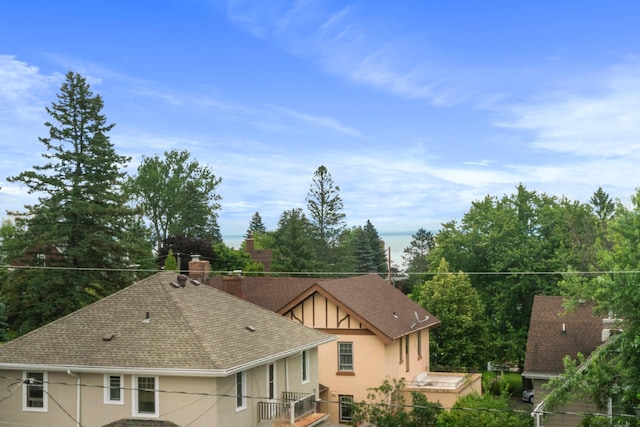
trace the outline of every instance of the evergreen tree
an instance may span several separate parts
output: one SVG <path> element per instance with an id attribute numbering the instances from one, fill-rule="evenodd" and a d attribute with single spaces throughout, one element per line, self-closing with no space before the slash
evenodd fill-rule
<path id="1" fill-rule="evenodd" d="M 593 208 L 595 213 L 599 220 L 603 223 L 612 217 L 615 211 L 615 205 L 608 194 L 600 186 L 596 192 L 595 191 L 590 199 L 590 203 Z"/>
<path id="2" fill-rule="evenodd" d="M 311 186 L 306 198 L 307 205 L 310 215 L 310 220 L 313 226 L 314 237 L 317 241 L 316 250 L 316 254 L 319 259 L 327 263 L 331 262 L 329 258 L 331 250 L 335 245 L 339 236 L 345 227 L 344 222 L 345 215 L 342 211 L 343 207 L 343 203 L 339 194 L 340 188 L 333 183 L 332 176 L 323 164 L 315 172 Z"/>
<path id="3" fill-rule="evenodd" d="M 9 327 L 20 329 L 20 333 L 68 313 L 130 284 L 133 279 L 132 273 L 122 271 L 134 261 L 130 251 L 133 242 L 141 242 L 142 237 L 129 232 L 131 224 L 136 224 L 136 212 L 127 205 L 128 199 L 122 190 L 125 174 L 122 170 L 130 159 L 117 154 L 107 134 L 113 127 L 102 113 L 103 103 L 101 95 L 94 95 L 84 77 L 77 73 L 69 72 L 54 103 L 46 110 L 52 120 L 45 123 L 50 135 L 40 139 L 47 151 L 43 153 L 46 163 L 7 179 L 11 182 L 19 182 L 27 186 L 29 192 L 40 195 L 37 204 L 25 206 L 26 212 L 14 212 L 18 233 L 14 236 L 27 249 L 20 262 L 33 266 L 42 260 L 33 253 L 56 254 L 55 265 L 61 269 L 48 271 L 23 269 L 10 280 L 10 289 L 3 289 L 10 300 L 7 306 Z M 28 300 L 47 302 L 42 313 L 35 313 L 37 307 L 23 303 Z M 33 315 L 26 324 L 20 324 L 18 317 Z"/>
<path id="4" fill-rule="evenodd" d="M 298 208 L 283 212 L 278 223 L 278 228 L 274 234 L 278 255 L 274 256 L 272 268 L 273 271 L 290 272 L 298 272 L 313 271 L 315 265 L 313 252 L 311 248 L 310 228 L 311 224 L 302 211 L 303 210 Z"/>
<path id="5" fill-rule="evenodd" d="M 266 233 L 267 230 L 265 226 L 259 213 L 256 211 L 253 215 L 250 222 L 249 226 L 246 232 L 244 237 L 247 238 L 251 236 L 255 236 L 256 233 Z"/>
<path id="6" fill-rule="evenodd" d="M 355 272 L 369 273 L 373 272 L 384 273 L 388 271 L 387 261 L 384 249 L 384 243 L 380 238 L 377 231 L 371 222 L 368 219 L 364 227 L 359 227 L 355 230 L 354 253 L 356 261 Z"/>
<path id="7" fill-rule="evenodd" d="M 403 249 L 403 258 L 407 266 L 406 271 L 410 274 L 406 288 L 402 290 L 409 293 L 415 286 L 421 284 L 427 278 L 424 273 L 428 272 L 428 255 L 430 250 L 435 247 L 435 237 L 431 231 L 427 231 L 423 228 L 420 228 L 417 233 L 412 235 L 412 239 L 409 247 Z"/>

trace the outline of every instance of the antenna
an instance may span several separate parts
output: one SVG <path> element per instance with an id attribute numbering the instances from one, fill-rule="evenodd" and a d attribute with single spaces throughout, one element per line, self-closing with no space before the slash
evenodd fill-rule
<path id="1" fill-rule="evenodd" d="M 415 320 L 414 322 L 410 327 L 410 329 L 414 329 L 417 324 L 418 326 L 418 324 L 426 321 L 429 320 L 429 316 L 427 315 L 426 314 L 425 319 L 421 320 L 419 320 L 419 317 L 417 311 L 414 311 L 415 316 Z"/>

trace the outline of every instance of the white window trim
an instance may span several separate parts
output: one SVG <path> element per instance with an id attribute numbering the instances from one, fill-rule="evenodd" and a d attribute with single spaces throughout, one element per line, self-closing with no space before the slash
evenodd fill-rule
<path id="1" fill-rule="evenodd" d="M 303 350 L 301 354 L 301 374 L 302 384 L 306 384 L 310 382 L 311 375 L 310 372 L 310 354 L 308 350 Z M 305 371 L 306 373 L 306 378 L 305 375 Z"/>
<path id="2" fill-rule="evenodd" d="M 34 412 L 48 412 L 48 373 L 45 371 L 32 371 L 23 371 L 22 401 L 23 411 Z M 29 384 L 25 384 L 28 380 L 28 372 L 41 373 L 43 374 L 43 408 L 32 407 L 28 407 L 27 404 L 28 398 L 27 393 Z"/>
<path id="3" fill-rule="evenodd" d="M 342 405 L 352 404 L 354 401 L 353 395 L 339 395 L 339 420 L 341 423 L 346 422 L 351 423 L 353 420 L 353 408 L 350 408 L 351 415 L 347 417 L 344 416 L 343 411 L 344 406 Z"/>
<path id="4" fill-rule="evenodd" d="M 247 389 L 246 372 L 244 371 L 236 373 L 234 377 L 234 385 L 236 396 L 235 404 L 236 412 L 239 412 L 247 408 L 246 387 Z M 241 394 L 242 404 L 238 407 L 237 385 L 237 381 L 238 375 L 241 375 Z"/>
<path id="5" fill-rule="evenodd" d="M 123 375 L 105 374 L 104 377 L 104 404 L 124 405 L 124 380 Z M 110 381 L 111 377 L 120 377 L 120 400 L 111 400 L 110 396 L 111 387 L 111 383 Z"/>
<path id="6" fill-rule="evenodd" d="M 155 376 L 145 375 L 138 375 L 140 376 L 132 375 L 132 399 L 133 403 L 132 408 L 132 416 L 136 417 L 140 417 L 155 418 L 159 417 L 159 377 Z M 138 398 L 138 378 L 154 378 L 154 386 L 155 390 L 154 394 L 155 404 L 155 412 L 153 413 L 146 412 L 140 413 L 138 410 L 139 405 Z"/>
<path id="7" fill-rule="evenodd" d="M 338 342 L 338 371 L 341 372 L 355 372 L 354 348 L 353 342 L 345 341 L 340 341 L 342 342 Z M 342 356 L 341 350 L 342 344 L 346 344 L 350 345 L 351 354 L 350 352 L 351 360 L 351 365 L 350 369 L 348 368 L 342 368 L 341 359 L 341 354 Z"/>

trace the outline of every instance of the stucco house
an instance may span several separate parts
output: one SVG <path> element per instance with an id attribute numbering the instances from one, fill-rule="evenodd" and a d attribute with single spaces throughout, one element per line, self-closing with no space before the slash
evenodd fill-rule
<path id="1" fill-rule="evenodd" d="M 289 425 L 292 421 L 309 426 L 321 422 L 327 415 L 316 413 L 316 402 L 319 397 L 318 363 L 320 347 L 336 340 L 335 336 L 304 326 L 184 276 L 162 271 L 73 313 L 5 344 L 0 349 L 0 425 L 80 426 L 91 427 L 110 426 L 255 426 L 269 419 L 280 418 L 279 425 Z"/>
<path id="2" fill-rule="evenodd" d="M 566 406 L 552 415 L 544 414 L 544 397 L 551 391 L 543 386 L 551 380 L 564 372 L 563 360 L 567 355 L 576 360 L 578 352 L 587 357 L 606 341 L 609 336 L 615 333 L 614 319 L 604 319 L 594 313 L 594 304 L 590 302 L 579 303 L 575 310 L 567 311 L 563 305 L 564 300 L 562 296 L 535 296 L 531 315 L 524 366 L 522 374 L 524 383 L 535 392 L 535 406 L 533 412 L 539 426 L 544 415 L 544 426 L 576 426 L 581 420 L 580 412 L 591 412 L 595 409 L 589 400 L 581 400 L 578 395 Z"/>
<path id="3" fill-rule="evenodd" d="M 252 277 L 237 275 L 210 277 L 208 284 L 273 311 L 299 323 L 336 336 L 337 340 L 319 348 L 320 399 L 325 403 L 332 422 L 349 422 L 351 418 L 350 403 L 366 400 L 369 388 L 380 386 L 385 379 L 405 379 L 408 392 L 413 390 L 423 392 L 431 402 L 440 401 L 444 407 L 450 407 L 460 395 L 480 390 L 480 376 L 454 373 L 430 373 L 429 358 L 429 345 L 430 329 L 438 325 L 440 321 L 377 274 L 335 279 L 276 277 Z"/>

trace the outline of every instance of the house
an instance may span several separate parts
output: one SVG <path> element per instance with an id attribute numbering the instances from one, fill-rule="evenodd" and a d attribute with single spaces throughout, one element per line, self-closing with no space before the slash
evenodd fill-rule
<path id="1" fill-rule="evenodd" d="M 279 425 L 314 425 L 328 416 L 316 413 L 316 402 L 319 397 L 318 365 L 319 347 L 335 341 L 335 336 L 304 326 L 184 276 L 169 272 L 161 272 L 14 340 L 0 346 L 0 425 L 80 426 L 91 427 L 176 426 L 255 426 L 269 419 L 280 418 Z"/>
<path id="2" fill-rule="evenodd" d="M 541 402 L 533 411 L 542 414 L 544 396 L 551 391 L 543 386 L 552 379 L 565 372 L 563 360 L 567 355 L 576 360 L 578 353 L 587 357 L 603 343 L 613 331 L 607 327 L 610 319 L 604 319 L 594 313 L 594 304 L 590 302 L 580 302 L 574 311 L 567 311 L 563 305 L 564 301 L 563 296 L 535 296 L 532 308 L 524 367 L 522 374 L 523 380 L 528 387 L 534 390 L 536 401 Z M 562 426 L 577 425 L 582 417 L 576 413 L 594 410 L 590 403 L 575 399 L 569 407 L 546 419 L 544 426 Z"/>
<path id="3" fill-rule="evenodd" d="M 351 422 L 350 402 L 360 402 L 366 400 L 369 388 L 380 386 L 385 379 L 405 379 L 407 386 L 406 392 L 417 391 L 424 393 L 430 401 L 440 401 L 444 407 L 450 407 L 460 395 L 480 390 L 480 376 L 452 373 L 435 373 L 429 371 L 429 343 L 430 329 L 438 325 L 440 321 L 377 274 L 370 274 L 354 277 L 332 279 L 277 277 L 213 276 L 208 280 L 210 285 L 273 311 L 289 319 L 327 333 L 338 336 L 337 340 L 319 348 L 320 400 L 326 404 L 332 422 Z"/>

